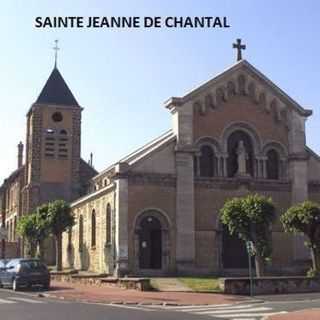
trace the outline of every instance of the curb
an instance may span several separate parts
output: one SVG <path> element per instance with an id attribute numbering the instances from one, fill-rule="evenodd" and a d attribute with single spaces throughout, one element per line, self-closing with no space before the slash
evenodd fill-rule
<path id="1" fill-rule="evenodd" d="M 147 302 L 149 301 L 144 302 L 144 301 L 140 302 L 120 300 L 121 301 L 102 301 L 100 302 L 96 301 L 92 301 L 84 299 L 71 298 L 69 299 L 62 296 L 51 294 L 46 293 L 42 293 L 37 296 L 40 297 L 47 298 L 51 298 L 63 300 L 67 300 L 82 303 L 90 303 L 95 304 L 97 303 L 105 305 L 121 305 L 144 306 L 197 306 L 213 306 L 214 304 L 205 303 L 203 304 L 197 304 L 175 303 L 163 301 L 157 302 Z M 261 303 L 265 302 L 263 300 L 255 299 L 252 300 L 248 299 L 249 300 L 239 302 L 231 303 L 229 304 L 231 305 L 235 305 L 251 303 Z M 222 304 L 217 304 L 214 306 L 219 306 Z"/>

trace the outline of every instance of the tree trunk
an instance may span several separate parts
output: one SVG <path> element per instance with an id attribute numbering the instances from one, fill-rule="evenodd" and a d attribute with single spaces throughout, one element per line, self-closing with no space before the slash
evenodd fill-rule
<path id="1" fill-rule="evenodd" d="M 312 269 L 318 272 L 320 271 L 320 248 L 313 248 L 312 246 L 311 251 L 312 265 Z"/>
<path id="2" fill-rule="evenodd" d="M 40 240 L 42 241 L 39 241 L 39 252 L 40 260 L 43 261 L 44 261 L 44 250 L 45 252 L 44 248 L 45 250 L 44 245 L 44 240 Z"/>
<path id="3" fill-rule="evenodd" d="M 34 258 L 36 254 L 37 248 L 37 242 L 31 241 L 28 244 L 29 248 L 28 249 L 28 254 L 30 258 Z"/>
<path id="4" fill-rule="evenodd" d="M 256 272 L 256 276 L 259 278 L 263 276 L 264 276 L 264 269 L 265 265 L 264 260 L 261 256 L 256 253 L 255 258 L 255 264 Z"/>
<path id="5" fill-rule="evenodd" d="M 62 234 L 57 234 L 55 238 L 56 238 L 56 265 L 57 271 L 61 271 L 62 269 Z"/>
<path id="6" fill-rule="evenodd" d="M 1 259 L 4 259 L 5 257 L 6 244 L 5 239 L 2 239 L 1 242 Z"/>

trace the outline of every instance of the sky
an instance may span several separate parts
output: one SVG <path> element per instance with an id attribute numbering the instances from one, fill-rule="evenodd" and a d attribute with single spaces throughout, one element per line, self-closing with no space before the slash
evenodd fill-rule
<path id="1" fill-rule="evenodd" d="M 58 67 L 80 105 L 84 108 L 82 115 L 82 157 L 87 160 L 91 151 L 94 155 L 93 165 L 99 171 L 171 128 L 171 116 L 162 103 L 172 96 L 180 96 L 234 64 L 236 59 L 236 52 L 231 47 L 236 38 L 242 38 L 247 47 L 243 56 L 303 107 L 312 109 L 314 114 L 307 122 L 307 144 L 320 154 L 319 123 L 320 83 L 318 79 L 320 72 L 319 54 L 320 50 L 320 2 L 315 0 L 304 1 L 206 0 L 154 0 L 64 1 L 2 0 L 1 4 L 0 19 L 1 56 L 0 61 L 0 151 L 0 181 L 7 177 L 17 166 L 17 144 L 21 141 L 25 142 L 26 113 L 39 94 L 54 66 L 54 40 L 59 39 Z M 231 27 L 223 29 L 208 28 L 204 29 L 91 29 L 87 28 L 49 29 L 35 29 L 35 18 L 39 16 L 43 17 L 50 16 L 140 16 L 226 16 Z"/>

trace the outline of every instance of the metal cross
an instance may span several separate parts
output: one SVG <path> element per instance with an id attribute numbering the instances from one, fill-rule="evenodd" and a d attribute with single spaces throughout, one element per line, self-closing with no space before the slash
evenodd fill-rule
<path id="1" fill-rule="evenodd" d="M 59 50 L 61 49 L 58 47 L 58 40 L 55 40 L 55 47 L 52 48 L 55 50 L 55 65 L 54 65 L 56 69 L 57 65 L 58 51 Z"/>
<path id="2" fill-rule="evenodd" d="M 240 50 L 244 50 L 246 49 L 246 45 L 241 44 L 241 39 L 237 39 L 236 42 L 238 42 L 233 44 L 233 48 L 237 49 L 237 61 L 243 60 L 242 59 L 242 51 Z"/>

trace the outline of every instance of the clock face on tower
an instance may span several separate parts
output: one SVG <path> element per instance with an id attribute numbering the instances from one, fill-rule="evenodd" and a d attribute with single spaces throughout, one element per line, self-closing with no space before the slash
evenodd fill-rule
<path id="1" fill-rule="evenodd" d="M 55 112 L 52 116 L 52 120 L 55 122 L 61 122 L 63 119 L 63 117 L 61 113 L 59 112 Z"/>

